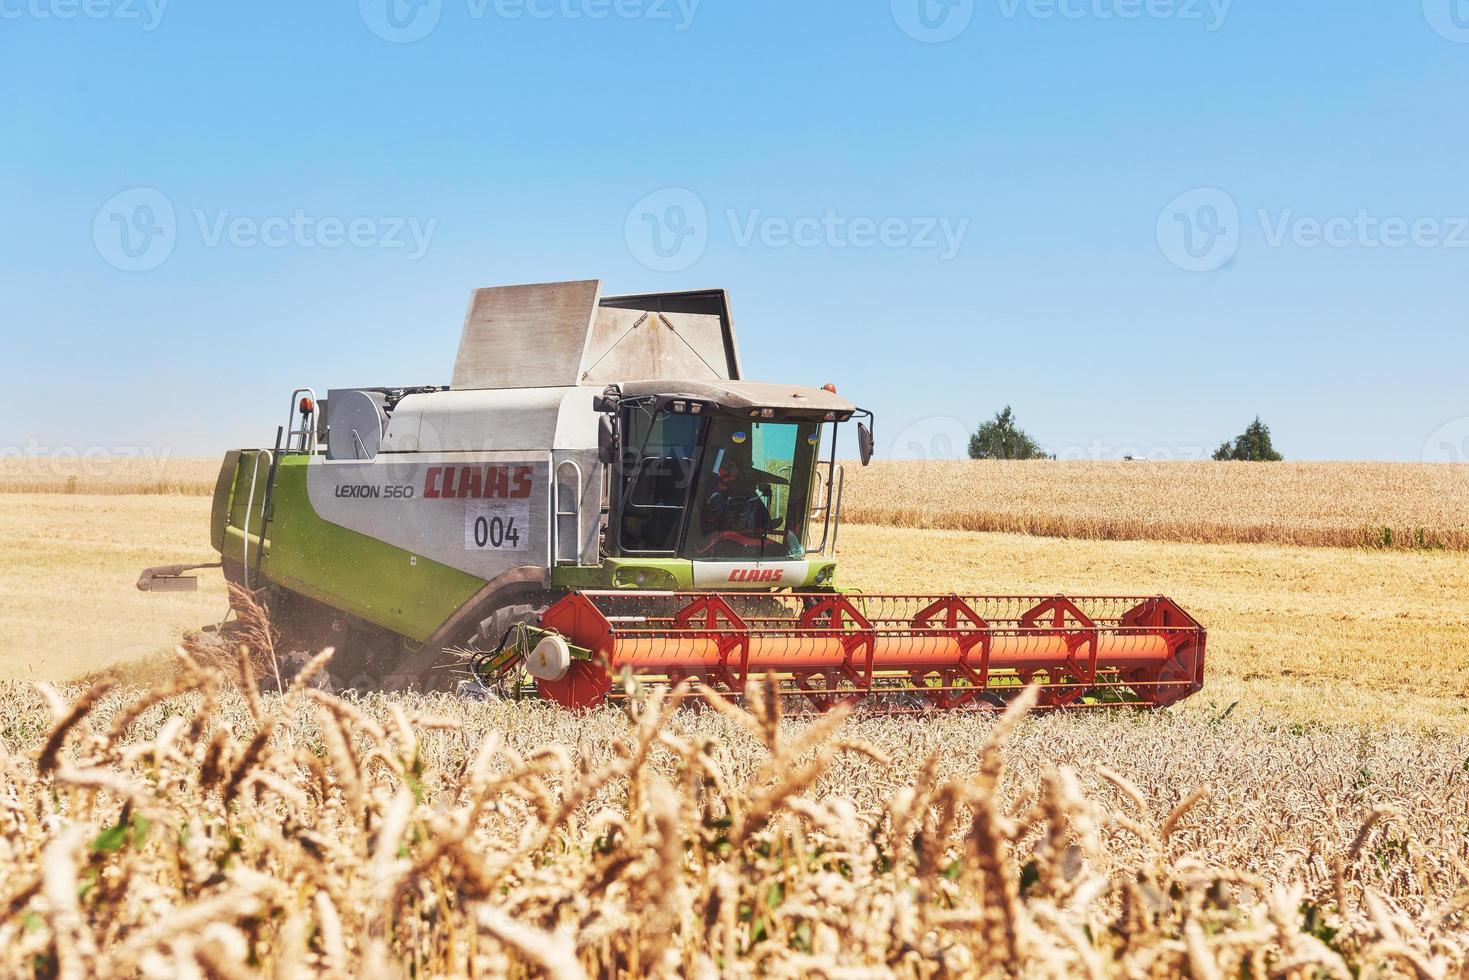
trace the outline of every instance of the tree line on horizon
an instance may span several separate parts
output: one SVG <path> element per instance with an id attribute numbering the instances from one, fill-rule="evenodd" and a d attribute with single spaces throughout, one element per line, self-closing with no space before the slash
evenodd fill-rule
<path id="1" fill-rule="evenodd" d="M 1055 458 L 1017 424 L 1012 407 L 1007 405 L 990 420 L 982 424 L 970 438 L 969 457 L 975 460 L 1030 460 Z M 1232 440 L 1225 440 L 1211 457 L 1216 461 L 1241 461 L 1274 462 L 1282 461 L 1283 457 L 1273 446 L 1269 427 L 1257 416 L 1241 434 Z"/>

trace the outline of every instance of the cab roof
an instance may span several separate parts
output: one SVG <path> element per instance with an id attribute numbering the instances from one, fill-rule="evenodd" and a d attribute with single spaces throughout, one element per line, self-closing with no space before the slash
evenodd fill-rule
<path id="1" fill-rule="evenodd" d="M 857 410 L 856 406 L 831 391 L 820 388 L 760 382 L 691 380 L 648 380 L 622 383 L 619 387 L 624 396 L 683 396 L 717 404 L 721 409 L 738 413 L 756 409 L 772 408 L 782 415 L 796 412 L 823 415 L 834 412 L 842 420 Z"/>

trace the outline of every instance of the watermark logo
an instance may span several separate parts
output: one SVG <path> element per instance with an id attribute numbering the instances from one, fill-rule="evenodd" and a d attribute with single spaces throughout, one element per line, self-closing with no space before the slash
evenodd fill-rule
<path id="1" fill-rule="evenodd" d="M 318 216 L 298 207 L 288 215 L 254 216 L 233 214 L 229 209 L 194 209 L 193 218 L 201 241 L 206 248 L 214 249 L 226 246 L 242 250 L 260 247 L 272 249 L 342 249 L 404 251 L 409 261 L 417 261 L 427 254 L 438 223 L 438 218 L 421 219 L 415 216 L 357 216 L 346 218 L 328 215 Z"/>
<path id="2" fill-rule="evenodd" d="M 1423 0 L 1423 10 L 1425 18 L 1432 29 L 1441 36 L 1450 41 L 1463 44 L 1469 44 L 1469 0 Z"/>
<path id="3" fill-rule="evenodd" d="M 1194 462 L 1210 460 L 1214 448 L 1197 444 L 1114 444 L 1107 440 L 1094 436 L 1087 443 L 1063 446 L 1055 449 L 1055 458 L 1060 461 L 1081 462 Z"/>
<path id="4" fill-rule="evenodd" d="M 434 31 L 441 19 L 443 0 L 359 0 L 359 11 L 363 22 L 371 32 L 380 38 L 391 43 L 407 44 L 421 40 Z"/>
<path id="5" fill-rule="evenodd" d="M 111 446 L 97 445 L 85 446 L 44 444 L 32 436 L 24 445 L 0 445 L 0 462 L 13 461 L 24 461 L 37 468 L 37 472 L 50 475 L 79 473 L 87 477 L 105 476 L 120 462 L 146 464 L 150 475 L 161 477 L 172 462 L 174 455 L 172 447 L 162 447 L 129 445 Z"/>
<path id="6" fill-rule="evenodd" d="M 569 21 L 638 20 L 671 24 L 674 32 L 683 33 L 691 28 L 702 0 L 463 0 L 463 15 L 470 21 L 564 20 Z M 359 0 L 359 9 L 363 22 L 374 35 L 392 43 L 412 43 L 427 37 L 440 25 L 444 12 L 444 0 Z"/>
<path id="7" fill-rule="evenodd" d="M 1290 208 L 1276 211 L 1260 208 L 1249 219 L 1251 231 L 1258 224 L 1258 242 L 1270 249 L 1397 250 L 1410 248 L 1426 250 L 1469 250 L 1469 216 L 1424 216 L 1378 215 L 1363 207 L 1352 213 L 1321 215 L 1301 214 Z M 1164 208 L 1157 222 L 1157 241 L 1164 256 L 1177 267 L 1191 272 L 1212 272 L 1226 266 L 1240 250 L 1245 221 L 1234 198 L 1216 188 L 1201 188 L 1178 196 Z"/>
<path id="8" fill-rule="evenodd" d="M 899 28 L 910 37 L 920 42 L 937 44 L 953 40 L 963 34 L 971 24 L 975 11 L 975 0 L 891 0 L 892 15 Z"/>
<path id="9" fill-rule="evenodd" d="M 509 21 L 527 19 L 546 21 L 557 19 L 575 21 L 582 20 L 599 21 L 611 18 L 669 23 L 677 33 L 687 32 L 692 25 L 702 0 L 466 0 L 470 18 L 477 20 L 492 16 L 496 19 Z"/>
<path id="10" fill-rule="evenodd" d="M 138 24 L 145 33 L 150 33 L 160 27 L 170 0 L 0 0 L 0 21 L 13 21 L 27 19 L 37 21 L 71 21 L 82 19 L 93 21 L 113 21 Z"/>
<path id="11" fill-rule="evenodd" d="M 905 426 L 887 445 L 881 458 L 909 460 L 948 461 L 969 459 L 969 441 L 975 428 L 954 417 L 938 415 L 921 418 Z"/>
<path id="12" fill-rule="evenodd" d="M 1082 20 L 1119 21 L 1153 20 L 1203 24 L 1207 32 L 1214 33 L 1224 27 L 1234 0 L 997 0 L 1002 18 L 1012 21 L 1023 14 L 1029 18 L 1044 21 L 1055 20 L 1078 21 Z"/>
<path id="13" fill-rule="evenodd" d="M 154 188 L 137 187 L 121 192 L 104 203 L 95 215 L 92 230 L 94 244 L 102 258 L 115 268 L 125 272 L 146 272 L 159 268 L 172 255 L 177 239 L 177 221 L 173 204 L 166 195 Z"/>
<path id="14" fill-rule="evenodd" d="M 1423 448 L 1422 458 L 1425 463 L 1450 464 L 1469 464 L 1469 417 L 1461 417 L 1449 421 L 1438 428 L 1429 438 Z"/>
<path id="15" fill-rule="evenodd" d="M 1208 187 L 1185 192 L 1168 203 L 1157 218 L 1156 239 L 1162 254 L 1178 268 L 1191 272 L 1211 272 L 1222 268 L 1234 258 L 1239 248 L 1241 237 L 1241 221 L 1238 206 L 1231 196 L 1218 188 Z"/>
<path id="16" fill-rule="evenodd" d="M 835 209 L 828 209 L 820 215 L 783 216 L 766 214 L 758 208 L 746 211 L 726 210 L 725 215 L 735 246 L 747 249 L 757 242 L 768 249 L 798 248 L 806 250 L 824 248 L 837 250 L 882 248 L 894 250 L 936 251 L 940 261 L 950 261 L 960 253 L 971 221 L 968 217 L 928 216 L 885 216 L 880 218 L 861 215 L 847 215 Z"/>
<path id="17" fill-rule="evenodd" d="M 206 249 L 344 249 L 402 251 L 410 261 L 417 261 L 428 253 L 439 219 L 413 216 L 351 216 L 318 215 L 299 207 L 289 213 L 263 216 L 237 214 L 226 208 L 193 208 L 183 228 L 197 234 L 198 244 Z M 182 230 L 172 200 L 157 188 L 133 188 L 112 197 L 96 212 L 92 232 L 97 252 L 107 263 L 124 272 L 148 272 L 166 263 L 176 248 Z"/>
<path id="18" fill-rule="evenodd" d="M 724 209 L 721 221 L 712 221 L 706 201 L 688 188 L 665 188 L 638 200 L 627 216 L 623 233 L 631 255 L 647 268 L 661 272 L 685 271 L 701 259 L 714 233 L 725 234 L 734 248 L 861 250 L 877 248 L 933 252 L 940 261 L 950 261 L 959 255 L 971 225 L 968 217 L 941 216 L 851 215 L 831 207 L 819 214 L 793 215 L 770 214 L 760 209 Z"/>
<path id="19" fill-rule="evenodd" d="M 1257 214 L 1265 242 L 1269 248 L 1282 248 L 1288 244 L 1300 249 L 1328 248 L 1337 249 L 1462 249 L 1469 248 L 1469 216 L 1449 217 L 1425 217 L 1379 216 L 1361 208 L 1353 215 L 1332 215 L 1325 218 L 1298 214 L 1290 208 L 1275 214 L 1261 208 Z"/>
<path id="20" fill-rule="evenodd" d="M 666 188 L 648 195 L 637 202 L 627 215 L 624 231 L 627 247 L 636 260 L 651 270 L 659 272 L 677 272 L 689 269 L 701 259 L 708 245 L 710 225 L 707 207 L 699 195 L 686 188 Z"/>

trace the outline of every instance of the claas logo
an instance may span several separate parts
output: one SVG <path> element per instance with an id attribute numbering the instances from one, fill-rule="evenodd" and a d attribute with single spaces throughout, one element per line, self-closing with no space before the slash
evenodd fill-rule
<path id="1" fill-rule="evenodd" d="M 728 580 L 729 582 L 744 583 L 759 582 L 763 583 L 778 582 L 783 579 L 784 569 L 774 568 L 765 569 L 759 568 L 736 568 L 731 571 Z"/>
<path id="2" fill-rule="evenodd" d="M 533 468 L 529 466 L 510 467 L 506 466 L 450 466 L 446 467 L 431 467 L 427 470 L 423 497 L 433 499 L 522 499 L 530 497 L 533 491 Z"/>

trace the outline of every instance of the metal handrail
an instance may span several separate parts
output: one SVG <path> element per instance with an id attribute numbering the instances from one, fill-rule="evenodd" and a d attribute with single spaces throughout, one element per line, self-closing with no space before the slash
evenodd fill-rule
<path id="1" fill-rule="evenodd" d="M 579 464 L 573 460 L 563 460 L 555 469 L 554 480 L 552 533 L 553 531 L 552 556 L 556 565 L 580 565 L 582 536 L 581 499 L 584 493 L 583 472 Z M 571 468 L 574 478 L 574 506 L 569 510 L 563 508 L 561 472 L 567 467 Z M 562 521 L 567 518 L 574 520 L 573 554 L 568 559 L 561 555 Z"/>
<path id="2" fill-rule="evenodd" d="M 840 526 L 842 494 L 844 488 L 845 470 L 843 466 L 823 461 L 817 467 L 832 467 L 832 475 L 823 481 L 818 475 L 817 482 L 822 489 L 823 497 L 819 505 L 811 509 L 809 519 L 823 521 L 823 532 L 819 545 L 805 549 L 807 555 L 818 555 L 830 557 L 835 555 L 837 533 Z"/>
<path id="3" fill-rule="evenodd" d="M 807 518 L 808 533 L 812 525 L 817 521 L 823 521 L 823 532 L 820 544 L 814 547 L 808 546 L 804 550 L 808 556 L 821 553 L 825 546 L 828 533 L 827 515 L 829 510 L 830 482 L 822 477 L 822 468 L 829 464 L 822 460 L 815 465 L 813 477 L 813 489 L 819 488 L 821 495 L 810 509 Z"/>
<path id="4" fill-rule="evenodd" d="M 319 410 L 319 403 L 313 388 L 297 388 L 292 394 L 288 418 L 286 440 L 285 444 L 287 453 L 291 451 L 291 440 L 299 435 L 300 441 L 296 451 L 308 454 L 314 454 L 318 446 L 317 432 L 319 427 L 317 423 L 317 414 Z M 298 414 L 299 398 L 304 395 L 310 398 L 312 406 L 311 412 L 302 416 L 303 420 L 300 428 L 295 428 L 295 420 Z M 309 427 L 305 420 L 309 418 Z"/>
<path id="5" fill-rule="evenodd" d="M 836 490 L 835 511 L 832 517 L 831 548 L 828 557 L 836 557 L 838 540 L 841 526 L 845 479 L 845 467 L 838 464 L 836 476 Z"/>
<path id="6" fill-rule="evenodd" d="M 250 587 L 250 577 L 249 554 L 251 530 L 251 518 L 258 480 L 261 460 L 265 460 L 270 467 L 274 465 L 274 454 L 267 450 L 259 450 L 252 460 L 252 472 L 250 488 L 243 517 L 242 574 L 243 587 L 248 591 Z M 260 550 L 262 558 L 265 535 L 265 508 L 263 499 L 261 517 L 260 540 Z"/>

